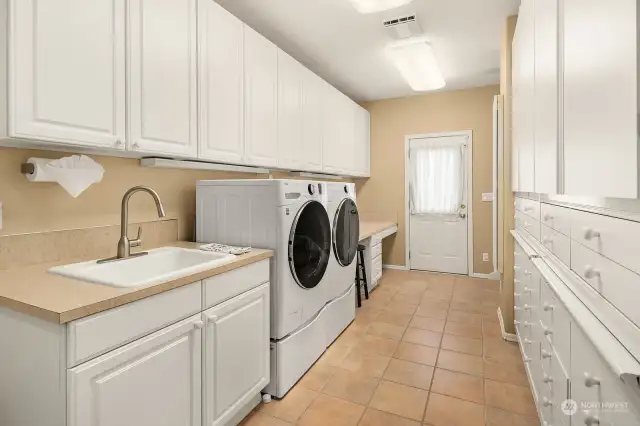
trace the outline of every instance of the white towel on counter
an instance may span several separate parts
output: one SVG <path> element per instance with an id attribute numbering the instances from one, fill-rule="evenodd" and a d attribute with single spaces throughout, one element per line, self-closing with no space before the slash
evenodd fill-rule
<path id="1" fill-rule="evenodd" d="M 200 245 L 200 249 L 204 251 L 217 252 L 236 255 L 247 253 L 251 251 L 251 247 L 242 247 L 232 246 L 214 243 Z"/>

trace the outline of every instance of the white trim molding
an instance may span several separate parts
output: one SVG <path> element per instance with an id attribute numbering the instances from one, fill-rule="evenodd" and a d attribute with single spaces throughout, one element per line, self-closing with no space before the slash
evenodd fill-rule
<path id="1" fill-rule="evenodd" d="M 400 270 L 408 271 L 409 269 L 409 267 L 404 265 L 398 265 L 384 264 L 382 265 L 383 269 Z"/>
<path id="2" fill-rule="evenodd" d="M 518 339 L 516 334 L 507 333 L 505 330 L 503 317 L 502 314 L 500 306 L 499 308 L 498 306 L 497 313 L 499 320 L 502 338 L 507 341 L 510 342 L 518 342 Z"/>
<path id="3" fill-rule="evenodd" d="M 500 280 L 500 273 L 496 271 L 493 272 L 488 274 L 478 273 L 472 273 L 468 275 L 473 278 L 477 278 L 495 280 Z"/>

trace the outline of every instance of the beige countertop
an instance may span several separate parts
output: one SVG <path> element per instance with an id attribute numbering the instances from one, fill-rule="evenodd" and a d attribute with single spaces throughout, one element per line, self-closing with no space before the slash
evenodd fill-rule
<path id="1" fill-rule="evenodd" d="M 16 268 L 0 271 L 0 307 L 4 306 L 52 322 L 65 323 L 157 294 L 226 272 L 272 257 L 274 252 L 270 250 L 254 249 L 249 253 L 238 256 L 232 262 L 195 274 L 167 282 L 140 288 L 120 288 L 90 283 L 47 273 L 48 269 L 55 266 L 89 260 L 91 259 L 77 259 Z M 165 245 L 169 247 L 198 248 L 198 243 L 177 242 Z"/>
<path id="2" fill-rule="evenodd" d="M 360 242 L 382 231 L 393 227 L 397 227 L 397 222 L 389 221 L 360 221 Z"/>

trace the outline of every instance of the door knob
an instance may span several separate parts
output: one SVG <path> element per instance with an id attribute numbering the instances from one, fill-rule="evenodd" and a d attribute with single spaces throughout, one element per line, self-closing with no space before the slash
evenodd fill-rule
<path id="1" fill-rule="evenodd" d="M 467 214 L 466 216 L 466 213 L 461 213 L 460 212 L 459 217 L 463 219 L 466 218 Z"/>

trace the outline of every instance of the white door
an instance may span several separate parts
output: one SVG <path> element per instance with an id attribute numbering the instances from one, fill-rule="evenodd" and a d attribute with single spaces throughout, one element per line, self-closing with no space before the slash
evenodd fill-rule
<path id="1" fill-rule="evenodd" d="M 410 219 L 409 227 L 410 269 L 462 274 L 468 274 L 467 205 L 467 152 L 469 141 L 466 135 L 430 137 L 412 139 L 409 143 L 409 155 L 408 164 Z"/>
<path id="2" fill-rule="evenodd" d="M 267 167 L 276 167 L 278 162 L 278 119 L 277 90 L 278 55 L 276 46 L 257 32 L 245 25 L 244 30 L 244 38 L 245 118 L 245 159 L 248 164 Z"/>
<path id="3" fill-rule="evenodd" d="M 304 158 L 304 147 L 302 146 L 303 126 L 302 92 L 303 88 L 303 66 L 282 50 L 278 49 L 278 95 L 277 99 L 278 107 L 278 167 L 294 170 L 303 170 Z"/>
<path id="4" fill-rule="evenodd" d="M 244 109 L 243 30 L 244 24 L 214 1 L 204 0 L 198 2 L 199 94 L 199 129 L 198 158 L 229 163 L 242 163 L 244 152 Z"/>
<path id="5" fill-rule="evenodd" d="M 182 321 L 74 368 L 68 371 L 68 426 L 133 426 L 143 425 L 166 426 L 201 426 L 201 400 L 202 320 L 200 314 Z"/>
<path id="6" fill-rule="evenodd" d="M 239 412 L 248 401 L 257 395 L 270 382 L 270 321 L 269 284 L 267 283 L 204 312 L 205 321 L 204 378 L 204 401 L 205 425 L 210 426 L 224 425 Z"/>
<path id="7" fill-rule="evenodd" d="M 90 2 L 78 0 L 43 1 L 39 0 L 11 0 L 10 5 L 10 43 L 11 83 L 9 136 L 56 142 L 74 145 L 124 149 L 126 113 L 125 106 L 125 0 L 95 0 Z"/>
<path id="8" fill-rule="evenodd" d="M 129 133 L 128 148 L 137 151 L 196 158 L 198 149 L 197 140 L 197 61 L 196 0 L 129 0 L 128 32 L 129 52 L 128 72 L 129 96 Z"/>

